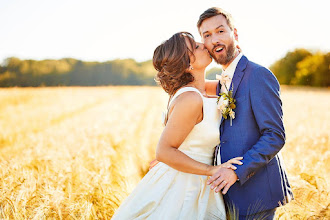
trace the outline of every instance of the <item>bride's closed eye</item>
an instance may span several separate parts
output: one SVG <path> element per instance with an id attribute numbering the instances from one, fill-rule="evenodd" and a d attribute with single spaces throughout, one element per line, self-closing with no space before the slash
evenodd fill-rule
<path id="1" fill-rule="evenodd" d="M 199 45 L 196 45 L 196 49 L 200 48 L 199 47 Z"/>

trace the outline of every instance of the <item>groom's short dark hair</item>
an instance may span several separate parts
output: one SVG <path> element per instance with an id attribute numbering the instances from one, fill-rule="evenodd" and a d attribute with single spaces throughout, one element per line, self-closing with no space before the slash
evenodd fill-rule
<path id="1" fill-rule="evenodd" d="M 227 23 L 231 30 L 235 29 L 234 28 L 233 19 L 231 15 L 231 14 L 220 8 L 216 7 L 213 7 L 208 9 L 201 14 L 197 23 L 198 31 L 203 21 L 209 18 L 219 15 L 221 15 L 225 17 L 227 21 Z"/>

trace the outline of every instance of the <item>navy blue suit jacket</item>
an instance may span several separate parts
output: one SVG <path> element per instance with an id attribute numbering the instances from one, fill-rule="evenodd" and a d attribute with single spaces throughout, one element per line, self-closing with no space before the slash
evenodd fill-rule
<path id="1" fill-rule="evenodd" d="M 239 179 L 229 190 L 224 197 L 226 204 L 238 209 L 240 215 L 245 215 L 252 214 L 277 207 L 286 203 L 293 198 L 292 192 L 279 153 L 285 142 L 285 132 L 283 124 L 283 120 L 282 103 L 280 97 L 280 86 L 275 76 L 268 69 L 250 61 L 243 55 L 236 68 L 232 81 L 231 88 L 233 87 L 233 95 L 236 100 L 235 119 L 232 120 L 232 126 L 230 126 L 230 119 L 222 119 L 220 127 L 220 150 L 222 163 L 234 157 L 243 156 L 243 165 L 237 165 L 236 173 Z M 220 94 L 220 83 L 217 88 L 217 94 Z"/>

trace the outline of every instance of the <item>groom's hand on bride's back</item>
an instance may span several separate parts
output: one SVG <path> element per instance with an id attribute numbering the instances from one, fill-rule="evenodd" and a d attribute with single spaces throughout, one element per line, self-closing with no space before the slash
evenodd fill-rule
<path id="1" fill-rule="evenodd" d="M 216 167 L 220 167 L 210 178 L 207 182 L 208 185 L 212 184 L 211 185 L 211 189 L 215 189 L 215 192 L 219 193 L 222 189 L 222 194 L 226 194 L 229 189 L 238 179 L 238 178 L 234 170 L 236 170 L 236 167 L 231 164 L 236 164 L 240 165 L 244 164 L 240 161 L 241 159 L 242 161 L 243 157 L 238 157 L 230 160 Z"/>

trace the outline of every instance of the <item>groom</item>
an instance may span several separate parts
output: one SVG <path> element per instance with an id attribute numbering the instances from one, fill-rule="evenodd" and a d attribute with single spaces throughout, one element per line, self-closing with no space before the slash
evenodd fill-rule
<path id="1" fill-rule="evenodd" d="M 224 70 L 222 74 L 228 75 L 233 81 L 226 83 L 227 88 L 233 89 L 233 96 L 236 100 L 235 117 L 231 124 L 229 119 L 221 118 L 220 133 L 220 147 L 218 146 L 216 152 L 216 165 L 235 157 L 243 156 L 243 165 L 237 167 L 237 170 L 222 168 L 209 179 L 208 183 L 217 192 L 222 191 L 228 209 L 239 213 L 239 219 L 274 219 L 276 207 L 283 205 L 290 201 L 293 197 L 279 152 L 285 143 L 285 133 L 282 118 L 282 107 L 279 84 L 275 76 L 267 69 L 248 60 L 239 49 L 237 29 L 233 25 L 231 15 L 219 8 L 210 8 L 200 15 L 197 26 L 205 46 L 216 62 L 222 66 Z M 209 84 L 212 88 L 209 93 L 217 93 L 226 92 L 225 85 L 212 80 Z"/>

